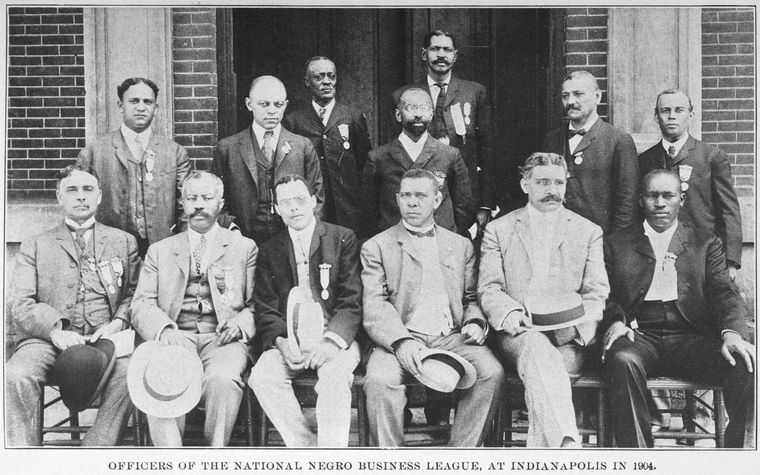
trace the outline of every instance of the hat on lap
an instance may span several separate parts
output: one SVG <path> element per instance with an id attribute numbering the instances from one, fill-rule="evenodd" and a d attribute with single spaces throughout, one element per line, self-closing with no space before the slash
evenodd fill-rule
<path id="1" fill-rule="evenodd" d="M 419 381 L 428 387 L 437 391 L 447 393 L 451 392 L 455 389 L 466 389 L 472 386 L 476 379 L 476 371 L 473 365 L 460 356 L 450 351 L 427 348 L 421 353 L 422 365 L 420 373 L 417 377 Z"/>
<path id="2" fill-rule="evenodd" d="M 582 298 L 578 293 L 561 293 L 559 294 L 547 294 L 540 297 L 527 298 L 524 304 L 526 309 L 531 319 L 534 330 L 545 332 L 555 330 L 572 327 L 579 324 L 585 315 Z"/>
<path id="3" fill-rule="evenodd" d="M 69 410 L 81 411 L 87 408 L 95 401 L 107 382 L 113 370 L 116 359 L 115 346 L 113 342 L 103 337 L 93 343 L 72 345 L 61 352 L 57 357 L 51 372 L 51 382 L 59 387 L 62 400 Z"/>

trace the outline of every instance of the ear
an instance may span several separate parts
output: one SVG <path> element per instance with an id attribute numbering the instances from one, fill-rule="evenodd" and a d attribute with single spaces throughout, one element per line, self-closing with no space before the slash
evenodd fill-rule
<path id="1" fill-rule="evenodd" d="M 117 105 L 120 111 L 124 110 L 123 109 L 123 101 L 119 100 L 117 100 Z"/>
<path id="2" fill-rule="evenodd" d="M 251 111 L 252 111 L 252 101 L 249 96 L 245 98 L 245 103 L 248 110 Z"/>
<path id="3" fill-rule="evenodd" d="M 599 105 L 601 103 L 602 95 L 602 91 L 599 89 L 598 88 L 595 92 L 595 101 L 596 105 Z"/>
<path id="4" fill-rule="evenodd" d="M 401 123 L 402 121 L 402 119 L 400 111 L 397 107 L 394 112 L 397 122 Z"/>
<path id="5" fill-rule="evenodd" d="M 452 65 L 456 62 L 457 58 L 457 56 L 458 50 L 455 49 L 453 54 L 452 61 Z"/>
<path id="6" fill-rule="evenodd" d="M 282 216 L 281 211 L 280 213 L 279 206 L 276 204 L 274 204 L 274 208 L 276 212 L 279 216 Z"/>
<path id="7" fill-rule="evenodd" d="M 56 191 L 56 197 L 59 204 L 60 205 L 62 206 L 63 205 L 62 200 L 62 195 L 60 189 L 57 188 Z"/>
<path id="8" fill-rule="evenodd" d="M 439 191 L 437 191 L 434 199 L 434 203 L 433 205 L 434 209 L 438 209 L 442 202 L 443 198 L 442 193 Z"/>
<path id="9" fill-rule="evenodd" d="M 522 191 L 526 194 L 528 194 L 527 181 L 524 177 L 520 180 L 520 184 Z"/>
<path id="10" fill-rule="evenodd" d="M 102 196 L 102 190 L 98 188 L 98 193 L 97 197 L 96 204 L 99 205 L 101 204 Z"/>
<path id="11" fill-rule="evenodd" d="M 427 52 L 426 48 L 421 48 L 421 58 L 423 62 L 426 62 L 427 60 Z"/>

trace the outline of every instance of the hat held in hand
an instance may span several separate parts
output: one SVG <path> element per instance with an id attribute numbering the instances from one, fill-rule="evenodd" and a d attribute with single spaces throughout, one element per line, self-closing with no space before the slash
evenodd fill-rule
<path id="1" fill-rule="evenodd" d="M 476 371 L 473 365 L 460 356 L 450 351 L 427 348 L 422 351 L 421 357 L 422 361 L 422 366 L 420 374 L 416 378 L 426 386 L 440 392 L 449 393 L 456 389 L 466 389 L 472 386 L 476 379 Z"/>
<path id="2" fill-rule="evenodd" d="M 559 294 L 548 294 L 527 299 L 524 304 L 532 321 L 533 329 L 540 331 L 550 331 L 565 328 L 572 327 L 579 324 L 581 319 L 585 316 L 585 311 L 583 305 L 582 297 L 576 293 L 561 293 Z"/>
<path id="3" fill-rule="evenodd" d="M 89 407 L 95 400 L 106 384 L 112 372 L 116 359 L 114 342 L 100 337 L 95 343 L 73 345 L 60 352 L 51 371 L 51 383 L 58 385 L 62 399 L 67 408 L 76 411 L 81 411 Z"/>

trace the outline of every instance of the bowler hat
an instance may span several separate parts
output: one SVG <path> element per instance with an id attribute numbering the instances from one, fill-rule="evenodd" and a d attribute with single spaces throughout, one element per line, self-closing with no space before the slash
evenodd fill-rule
<path id="1" fill-rule="evenodd" d="M 428 387 L 440 392 L 448 393 L 456 389 L 466 389 L 470 387 L 474 384 L 477 375 L 474 366 L 469 362 L 460 356 L 452 352 L 444 350 L 424 348 L 421 355 L 422 363 L 420 374 L 416 376 L 418 380 Z"/>
<path id="2" fill-rule="evenodd" d="M 203 369 L 201 361 L 196 352 L 180 345 L 166 345 L 158 341 L 148 341 L 138 346 L 133 353 L 127 373 L 127 383 L 130 396 L 135 406 L 148 415 L 164 418 L 174 418 L 185 414 L 195 407 L 200 400 Z"/>
<path id="3" fill-rule="evenodd" d="M 289 348 L 296 355 L 313 351 L 322 339 L 324 331 L 324 315 L 321 305 L 313 300 L 310 290 L 297 286 L 289 292 L 286 311 L 286 318 Z"/>
<path id="4" fill-rule="evenodd" d="M 95 401 L 111 375 L 116 360 L 114 343 L 107 339 L 101 338 L 93 343 L 72 345 L 61 352 L 57 357 L 51 372 L 51 382 L 58 385 L 63 402 L 70 410 L 81 411 L 87 408 Z"/>

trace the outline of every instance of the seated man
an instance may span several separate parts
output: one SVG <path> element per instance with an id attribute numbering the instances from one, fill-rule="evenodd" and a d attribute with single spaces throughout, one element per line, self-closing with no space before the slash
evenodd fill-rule
<path id="1" fill-rule="evenodd" d="M 382 447 L 403 445 L 403 409 L 406 402 L 404 374 L 419 375 L 421 370 L 421 353 L 426 347 L 451 351 L 459 355 L 474 366 L 478 377 L 473 386 L 461 391 L 449 444 L 456 447 L 474 447 L 482 442 L 484 429 L 490 422 L 499 403 L 503 380 L 503 369 L 489 349 L 483 346 L 487 335 L 488 325 L 476 300 L 476 278 L 474 250 L 469 240 L 439 226 L 434 222 L 433 215 L 443 200 L 435 174 L 415 167 L 404 174 L 396 199 L 402 218 L 400 222 L 366 242 L 361 249 L 363 294 L 364 327 L 375 344 L 368 361 L 365 385 L 370 434 L 374 443 Z"/>
<path id="2" fill-rule="evenodd" d="M 528 196 L 528 205 L 488 224 L 482 241 L 478 290 L 481 306 L 490 323 L 497 331 L 496 342 L 506 361 L 515 368 L 524 385 L 529 418 L 527 445 L 531 447 L 580 447 L 580 442 L 575 417 L 569 376 L 579 376 L 583 363 L 583 351 L 594 339 L 597 324 L 601 317 L 609 288 L 603 260 L 602 229 L 598 226 L 562 206 L 568 174 L 565 161 L 561 156 L 551 153 L 533 153 L 521 169 L 521 187 Z M 561 304 L 563 300 L 576 306 L 577 315 L 566 320 L 564 324 L 539 328 L 533 320 L 543 306 L 553 302 Z M 571 315 L 569 307 L 557 309 L 556 316 Z"/>
<path id="3" fill-rule="evenodd" d="M 131 310 L 135 329 L 145 341 L 158 340 L 167 345 L 183 345 L 198 353 L 203 363 L 204 373 L 201 398 L 205 401 L 205 436 L 210 446 L 223 446 L 228 444 L 243 394 L 242 374 L 247 364 L 247 340 L 255 334 L 253 315 L 253 288 L 255 267 L 258 250 L 254 242 L 218 225 L 217 218 L 223 204 L 223 184 L 219 178 L 209 172 L 195 171 L 187 177 L 182 188 L 182 205 L 188 221 L 189 229 L 150 246 L 141 273 Z M 160 418 L 147 415 L 152 440 L 156 446 L 181 446 L 184 418 Z"/>
<path id="4" fill-rule="evenodd" d="M 355 338 L 361 319 L 361 284 L 357 243 L 353 231 L 343 227 L 318 221 L 314 214 L 316 199 L 303 178 L 295 174 L 282 177 L 275 186 L 276 210 L 288 229 L 263 244 L 256 274 L 256 325 L 263 352 L 252 372 L 249 382 L 264 410 L 282 436 L 286 446 L 347 447 L 351 416 L 351 392 L 353 372 L 360 360 L 360 350 Z M 296 286 L 303 288 L 307 296 L 321 306 L 323 322 L 318 335 L 310 335 L 318 344 L 315 349 L 307 348 L 302 340 L 295 354 L 290 350 L 286 320 L 289 292 Z M 290 380 L 308 368 L 316 370 L 318 378 L 316 411 L 318 436 L 310 430 L 293 391 Z"/>
<path id="5" fill-rule="evenodd" d="M 678 214 L 684 200 L 679 175 L 669 170 L 657 169 L 647 173 L 642 182 L 640 203 L 646 220 L 640 224 L 610 235 L 604 253 L 611 285 L 610 301 L 605 315 L 604 370 L 612 416 L 611 425 L 617 445 L 621 447 L 653 447 L 649 413 L 654 404 L 645 386 L 649 376 L 670 375 L 723 386 L 729 421 L 725 436 L 726 447 L 740 447 L 751 445 L 744 434 L 755 434 L 751 428 L 754 418 L 754 347 L 746 341 L 746 316 L 737 289 L 730 278 L 722 243 L 719 238 L 711 234 L 701 234 L 679 222 Z"/>
<path id="6" fill-rule="evenodd" d="M 50 382 L 50 372 L 59 353 L 69 347 L 94 341 L 127 328 L 130 324 L 128 311 L 137 280 L 139 261 L 136 239 L 127 233 L 96 222 L 95 215 L 101 200 L 101 192 L 97 178 L 91 170 L 78 166 L 69 166 L 60 172 L 56 194 L 65 216 L 64 221 L 51 230 L 22 242 L 18 255 L 10 294 L 9 309 L 18 329 L 20 340 L 15 352 L 6 365 L 6 439 L 8 446 L 42 445 L 35 428 L 39 425 L 38 408 L 42 394 L 40 384 Z M 117 358 L 111 377 L 102 393 L 100 408 L 93 424 L 84 437 L 83 445 L 114 446 L 131 407 L 126 377 L 129 358 Z"/>

